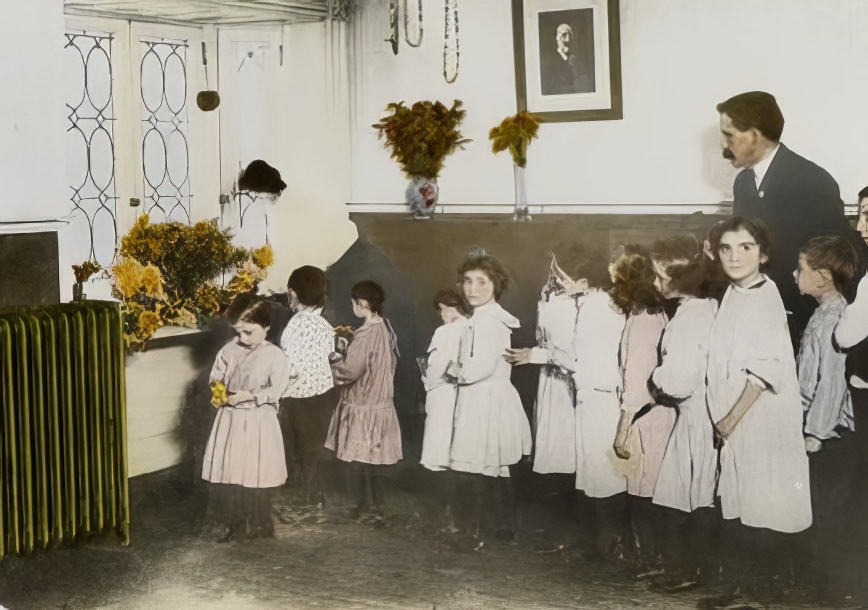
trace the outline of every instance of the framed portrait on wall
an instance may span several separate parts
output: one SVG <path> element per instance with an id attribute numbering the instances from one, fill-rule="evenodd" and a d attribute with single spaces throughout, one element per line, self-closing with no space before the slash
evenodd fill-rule
<path id="1" fill-rule="evenodd" d="M 619 0 L 512 0 L 512 20 L 517 107 L 533 114 L 542 122 L 557 122 L 622 119 L 623 115 L 622 104 Z"/>

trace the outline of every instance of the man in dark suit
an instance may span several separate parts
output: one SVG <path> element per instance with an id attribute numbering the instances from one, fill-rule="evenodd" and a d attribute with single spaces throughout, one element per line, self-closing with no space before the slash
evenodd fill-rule
<path id="1" fill-rule="evenodd" d="M 799 338 L 817 304 L 814 298 L 800 295 L 792 274 L 798 263 L 798 250 L 812 237 L 832 234 L 844 236 L 859 247 L 858 235 L 846 219 L 838 184 L 826 170 L 793 152 L 780 142 L 784 119 L 774 97 L 766 92 L 754 91 L 737 95 L 717 105 L 720 118 L 724 158 L 730 160 L 735 168 L 743 168 L 734 181 L 734 215 L 754 216 L 764 220 L 770 228 L 775 242 L 766 274 L 776 283 L 788 314 L 788 322 L 794 346 L 798 346 Z"/>
<path id="2" fill-rule="evenodd" d="M 573 29 L 569 24 L 563 23 L 557 26 L 554 48 L 545 47 L 541 55 L 541 95 L 554 95 L 584 93 L 595 91 L 595 86 L 593 68 L 593 53 L 591 49 L 590 56 L 578 57 L 576 53 L 576 37 Z"/>

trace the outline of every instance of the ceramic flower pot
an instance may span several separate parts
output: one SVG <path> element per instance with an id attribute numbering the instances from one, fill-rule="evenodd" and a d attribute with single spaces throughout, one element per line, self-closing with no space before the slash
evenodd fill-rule
<path id="1" fill-rule="evenodd" d="M 439 197 L 439 187 L 435 178 L 427 178 L 423 176 L 414 176 L 410 181 L 405 192 L 405 198 L 407 203 L 414 218 L 419 219 L 428 219 L 434 213 Z"/>

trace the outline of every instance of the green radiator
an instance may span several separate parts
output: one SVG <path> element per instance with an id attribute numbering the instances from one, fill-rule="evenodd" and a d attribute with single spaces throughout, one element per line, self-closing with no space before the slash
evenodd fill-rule
<path id="1" fill-rule="evenodd" d="M 59 545 L 80 536 L 115 529 L 125 545 L 129 542 L 129 503 L 126 444 L 125 349 L 119 307 L 113 302 L 88 301 L 33 309 L 0 312 L 0 557 Z"/>

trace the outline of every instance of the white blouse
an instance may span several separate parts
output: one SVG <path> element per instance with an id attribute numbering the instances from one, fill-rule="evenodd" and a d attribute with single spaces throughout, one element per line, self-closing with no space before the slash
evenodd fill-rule
<path id="1" fill-rule="evenodd" d="M 334 350 L 334 329 L 321 315 L 322 308 L 309 307 L 299 310 L 289 321 L 281 337 L 281 346 L 289 361 L 289 383 L 285 395 L 294 398 L 305 398 L 320 395 L 331 389 L 334 385 L 331 368 L 328 360 L 329 356 Z"/>

